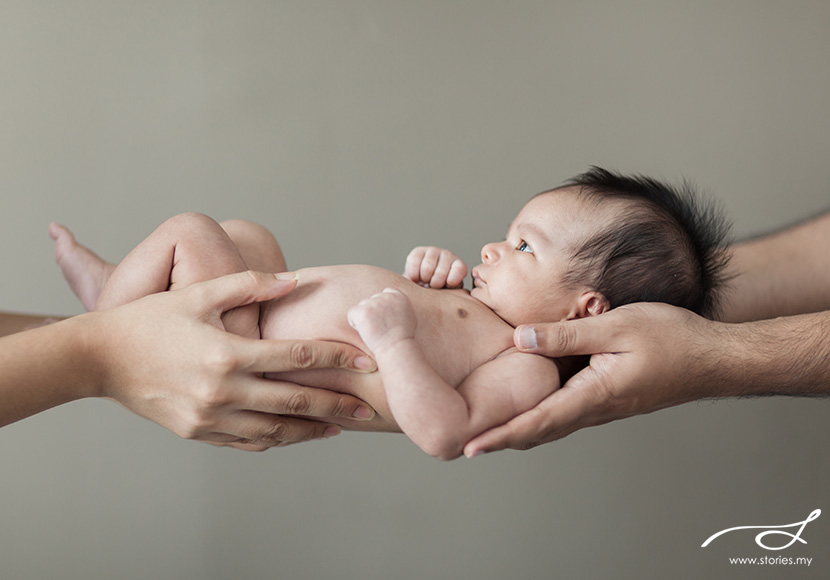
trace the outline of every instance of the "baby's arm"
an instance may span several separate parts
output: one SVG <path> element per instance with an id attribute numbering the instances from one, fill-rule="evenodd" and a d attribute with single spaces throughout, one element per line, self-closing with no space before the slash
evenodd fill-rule
<path id="1" fill-rule="evenodd" d="M 423 286 L 433 288 L 461 288 L 468 271 L 466 264 L 450 251 L 435 247 L 422 247 L 415 247 L 407 258 L 405 266 L 404 276 L 416 283 Z"/>
<path id="2" fill-rule="evenodd" d="M 516 413 L 531 409 L 559 386 L 559 372 L 553 360 L 516 351 L 500 356 L 476 369 L 455 389 L 436 373 L 427 360 L 420 346 L 414 339 L 417 320 L 409 298 L 397 291 L 388 289 L 364 301 L 349 311 L 349 322 L 357 330 L 377 361 L 391 411 L 404 433 L 425 452 L 441 459 L 453 459 L 461 455 L 464 445 L 475 436 L 512 418 Z"/>

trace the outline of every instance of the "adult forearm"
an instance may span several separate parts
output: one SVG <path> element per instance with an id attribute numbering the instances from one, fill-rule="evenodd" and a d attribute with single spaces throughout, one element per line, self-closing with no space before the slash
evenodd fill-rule
<path id="1" fill-rule="evenodd" d="M 734 325 L 724 325 L 730 337 L 725 344 L 720 345 L 721 354 L 717 361 L 718 370 L 714 370 L 718 379 L 719 396 L 758 396 L 767 395 L 822 396 L 830 395 L 830 312 L 816 313 Z"/>
<path id="2" fill-rule="evenodd" d="M 88 315 L 0 338 L 0 407 L 0 427 L 59 405 L 93 394 L 96 382 L 93 376 L 95 369 L 90 363 L 87 343 Z"/>
<path id="3" fill-rule="evenodd" d="M 722 318 L 727 321 L 739 322 L 800 314 L 830 309 L 830 269 L 826 250 L 830 245 L 830 212 L 805 223 L 756 239 L 737 244 L 732 248 L 733 254 L 730 269 L 733 276 L 728 288 Z"/>
<path id="4" fill-rule="evenodd" d="M 0 337 L 6 336 L 12 334 L 49 322 L 53 322 L 59 320 L 58 318 L 46 317 L 39 315 L 34 315 L 0 312 Z"/>

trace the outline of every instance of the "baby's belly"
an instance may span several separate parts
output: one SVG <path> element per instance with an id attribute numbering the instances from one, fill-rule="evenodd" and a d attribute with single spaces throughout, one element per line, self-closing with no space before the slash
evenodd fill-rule
<path id="1" fill-rule="evenodd" d="M 303 269 L 298 271 L 298 286 L 293 292 L 264 306 L 261 321 L 261 330 L 263 339 L 301 339 L 335 341 L 352 345 L 368 353 L 368 349 L 346 319 L 348 310 L 360 301 L 388 287 L 400 290 L 412 300 L 418 319 L 416 338 L 432 368 L 448 383 L 455 387 L 474 369 L 512 345 L 512 329 L 482 304 L 462 292 L 424 289 L 395 272 L 370 266 L 354 265 Z M 372 422 L 343 422 L 344 426 L 351 429 L 378 430 L 399 430 L 389 411 L 379 373 L 362 373 L 338 370 L 315 370 L 267 375 L 274 378 L 351 394 L 364 400 L 376 410 L 377 418 Z"/>
<path id="2" fill-rule="evenodd" d="M 394 287 L 407 293 L 408 286 L 418 288 L 415 284 L 395 272 L 370 266 L 355 265 L 351 266 L 332 266 L 297 270 L 298 284 L 296 289 L 285 297 L 270 302 L 265 305 L 261 322 L 262 338 L 279 339 L 303 339 L 339 341 L 357 345 L 366 350 L 357 332 L 347 322 L 347 311 L 360 301 L 388 287 Z"/>

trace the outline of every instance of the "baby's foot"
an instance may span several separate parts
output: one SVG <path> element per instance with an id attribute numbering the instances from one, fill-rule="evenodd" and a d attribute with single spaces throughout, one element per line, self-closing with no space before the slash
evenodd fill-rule
<path id="1" fill-rule="evenodd" d="M 105 261 L 86 247 L 77 243 L 72 233 L 66 228 L 55 223 L 51 223 L 49 227 L 49 235 L 55 242 L 55 258 L 62 271 L 64 277 L 74 293 L 81 301 L 87 311 L 93 310 L 101 290 L 116 266 Z"/>

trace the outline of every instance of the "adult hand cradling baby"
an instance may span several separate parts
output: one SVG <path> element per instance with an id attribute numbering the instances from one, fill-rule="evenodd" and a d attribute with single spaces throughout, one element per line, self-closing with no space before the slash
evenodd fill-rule
<path id="1" fill-rule="evenodd" d="M 341 428 L 328 422 L 287 417 L 281 414 L 326 418 L 370 419 L 375 413 L 361 401 L 348 395 L 261 378 L 258 373 L 315 368 L 374 369 L 374 363 L 359 350 L 345 344 L 304 341 L 251 340 L 224 332 L 220 315 L 239 306 L 277 298 L 293 290 L 296 282 L 279 280 L 270 274 L 242 272 L 174 291 L 155 294 L 111 310 L 94 312 L 0 339 L 0 400 L 0 427 L 60 404 L 86 397 L 106 397 L 188 439 L 254 451 L 288 443 L 337 435 Z"/>
<path id="2" fill-rule="evenodd" d="M 589 364 L 533 409 L 469 442 L 464 452 L 470 456 L 506 448 L 527 449 L 558 439 L 580 429 L 654 411 L 705 397 L 725 396 L 738 370 L 719 363 L 711 350 L 731 338 L 727 325 L 710 321 L 683 309 L 663 304 L 642 304 L 624 305 L 600 316 L 565 322 L 517 327 L 515 335 L 517 345 L 521 350 L 553 357 L 592 355 Z M 735 348 L 740 344 L 736 337 Z"/>
<path id="3" fill-rule="evenodd" d="M 630 304 L 592 318 L 555 323 L 518 326 L 513 337 L 520 350 L 550 356 L 591 355 L 590 364 L 533 409 L 496 428 L 483 433 L 466 444 L 464 452 L 469 456 L 507 448 L 528 449 L 563 437 L 577 430 L 703 398 L 770 395 L 827 396 L 830 391 L 830 283 L 830 271 L 826 263 L 826 249 L 830 241 L 830 212 L 798 226 L 735 245 L 732 249 L 732 274 L 721 318 L 724 322 L 713 321 L 665 304 Z"/>

